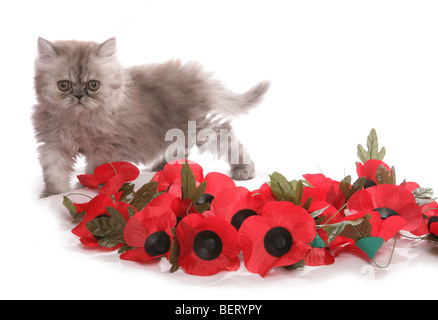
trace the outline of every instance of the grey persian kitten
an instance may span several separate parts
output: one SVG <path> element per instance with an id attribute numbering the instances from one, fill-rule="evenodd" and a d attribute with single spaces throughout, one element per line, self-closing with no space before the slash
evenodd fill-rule
<path id="1" fill-rule="evenodd" d="M 35 62 L 35 86 L 37 101 L 33 111 L 33 121 L 45 186 L 42 197 L 69 191 L 72 172 L 78 155 L 84 155 L 86 160 L 86 173 L 92 173 L 97 166 L 110 161 L 127 161 L 139 164 L 152 165 L 155 171 L 161 169 L 166 163 L 165 152 L 172 142 L 165 139 L 168 129 L 179 129 L 188 136 L 188 121 L 196 121 L 196 132 L 205 129 L 218 133 L 225 128 L 230 132 L 225 139 L 235 138 L 228 117 L 246 112 L 258 102 L 268 89 L 270 83 L 262 82 L 243 94 L 236 94 L 229 91 L 196 63 L 183 64 L 178 61 L 125 68 L 121 66 L 116 57 L 116 40 L 112 38 L 101 44 L 93 42 L 67 41 L 52 42 L 38 38 L 38 55 Z M 227 156 L 233 178 L 242 180 L 254 178 L 254 162 L 242 160 L 250 158 L 238 141 L 239 150 L 238 159 Z M 222 139 L 215 141 L 215 147 L 201 148 L 209 139 L 202 141 L 185 142 L 186 157 L 195 144 L 202 149 L 217 153 Z M 230 143 L 228 155 L 232 151 Z"/>

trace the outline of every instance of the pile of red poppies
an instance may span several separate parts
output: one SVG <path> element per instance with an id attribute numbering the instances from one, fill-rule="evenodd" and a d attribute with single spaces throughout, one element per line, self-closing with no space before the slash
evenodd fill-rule
<path id="1" fill-rule="evenodd" d="M 150 182 L 137 189 L 132 182 L 140 175 L 137 167 L 127 162 L 113 162 L 98 167 L 92 175 L 81 175 L 77 178 L 86 187 L 95 189 L 99 193 L 86 203 L 73 203 L 68 196 L 64 196 L 64 204 L 78 224 L 72 231 L 85 247 L 96 247 L 106 250 L 116 250 L 122 259 L 140 262 L 158 261 L 164 257 L 169 261 L 169 270 L 174 273 L 181 267 L 186 273 L 196 275 L 212 275 L 222 271 L 237 271 L 243 261 L 247 271 L 265 276 L 274 267 L 294 268 L 334 264 L 337 255 L 343 251 L 357 253 L 373 261 L 378 251 L 390 239 L 402 235 L 438 243 L 438 205 L 430 188 L 422 188 L 417 183 L 404 181 L 400 184 L 396 184 L 395 170 L 382 161 L 385 154 L 385 148 L 379 150 L 376 132 L 374 128 L 368 137 L 366 150 L 360 144 L 358 148 L 357 179 L 353 182 L 350 175 L 339 182 L 319 174 L 305 174 L 302 179 L 290 181 L 275 171 L 270 177 L 270 182 L 263 184 L 258 190 L 249 190 L 236 184 L 232 179 L 222 173 L 212 172 L 205 175 L 201 166 L 186 159 L 167 164 L 163 170 L 156 173 Z"/>

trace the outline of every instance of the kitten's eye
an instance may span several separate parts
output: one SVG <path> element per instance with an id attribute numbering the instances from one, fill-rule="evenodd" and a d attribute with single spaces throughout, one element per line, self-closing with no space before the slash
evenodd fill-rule
<path id="1" fill-rule="evenodd" d="M 67 92 L 69 90 L 70 86 L 70 82 L 65 80 L 61 81 L 59 81 L 58 84 L 58 89 L 63 92 Z"/>
<path id="2" fill-rule="evenodd" d="M 92 80 L 88 82 L 88 89 L 92 91 L 96 91 L 99 90 L 100 86 L 100 82 L 96 80 Z"/>

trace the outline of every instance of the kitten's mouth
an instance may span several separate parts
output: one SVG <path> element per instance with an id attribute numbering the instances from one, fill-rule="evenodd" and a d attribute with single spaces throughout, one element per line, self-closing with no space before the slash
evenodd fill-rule
<path id="1" fill-rule="evenodd" d="M 81 101 L 77 101 L 75 105 L 73 106 L 76 107 L 85 107 L 85 106 Z"/>
<path id="2" fill-rule="evenodd" d="M 80 110 L 84 110 L 88 109 L 83 103 L 79 102 L 76 103 L 71 105 L 71 110 L 75 112 L 79 112 Z"/>

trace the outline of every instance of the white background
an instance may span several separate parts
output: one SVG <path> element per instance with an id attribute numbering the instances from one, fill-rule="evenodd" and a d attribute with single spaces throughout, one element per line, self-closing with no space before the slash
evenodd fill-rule
<path id="1" fill-rule="evenodd" d="M 236 130 L 257 164 L 258 177 L 245 186 L 256 188 L 275 170 L 292 179 L 300 178 L 302 174 L 323 172 L 337 181 L 350 174 L 354 176 L 357 143 L 365 144 L 369 130 L 376 128 L 381 145 L 387 148 L 386 163 L 396 166 L 398 183 L 405 179 L 438 190 L 436 109 L 438 104 L 438 5 L 436 1 L 239 1 L 76 1 L 72 2 L 52 1 L 3 1 L 0 5 L 0 61 L 1 141 L 0 282 L 0 298 L 85 299 L 101 298 L 130 299 L 199 299 L 394 298 L 430 298 L 436 285 L 437 249 L 427 244 L 400 240 L 392 265 L 387 269 L 378 269 L 360 258 L 346 254 L 339 257 L 333 266 L 314 268 L 310 267 L 291 273 L 278 269 L 263 279 L 242 269 L 235 273 L 224 273 L 206 278 L 190 276 L 181 271 L 171 275 L 167 273 L 168 264 L 145 265 L 119 260 L 117 254 L 83 249 L 70 231 L 74 227 L 61 204 L 61 196 L 38 200 L 42 182 L 30 118 L 31 108 L 35 101 L 33 89 L 33 66 L 38 35 L 51 40 L 70 39 L 103 41 L 112 36 L 117 36 L 120 60 L 126 65 L 163 61 L 173 58 L 199 61 L 235 92 L 242 92 L 261 80 L 272 80 L 272 87 L 261 106 L 251 114 L 235 121 Z M 224 170 L 224 164 L 211 162 L 211 157 L 201 156 L 205 170 Z M 389 242 L 376 259 L 384 264 L 391 252 Z"/>

